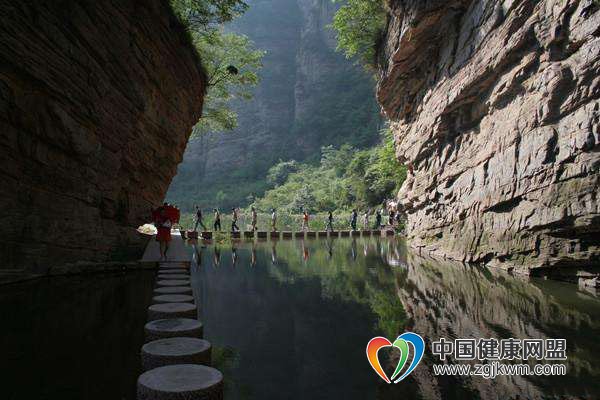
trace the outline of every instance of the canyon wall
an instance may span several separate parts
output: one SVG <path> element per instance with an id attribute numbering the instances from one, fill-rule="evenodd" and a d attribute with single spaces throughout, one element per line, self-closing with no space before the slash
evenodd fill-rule
<path id="1" fill-rule="evenodd" d="M 599 101 L 600 91 L 600 13 L 598 3 L 591 0 L 473 0 L 391 0 L 389 5 L 391 14 L 381 52 L 381 71 L 377 95 L 384 112 L 392 122 L 398 158 L 409 167 L 408 177 L 398 196 L 407 215 L 410 240 L 413 246 L 462 261 L 482 262 L 526 274 L 554 271 L 563 267 L 596 267 L 600 265 L 600 151 Z"/>
<path id="2" fill-rule="evenodd" d="M 183 153 L 192 127 L 200 117 L 205 89 L 205 73 L 184 29 L 174 16 L 166 0 L 73 1 L 22 1 L 0 0 L 0 177 L 0 244 L 2 269 L 24 268 L 28 271 L 43 273 L 54 267 L 81 261 L 99 262 L 134 258 L 145 242 L 134 230 L 138 225 L 149 220 L 149 209 L 161 203 Z"/>
<path id="3" fill-rule="evenodd" d="M 263 67 L 259 72 L 260 82 L 254 90 L 252 99 L 239 101 L 234 105 L 238 115 L 238 127 L 232 132 L 213 132 L 191 140 L 167 198 L 189 210 L 197 202 L 207 209 L 214 206 L 229 207 L 247 204 L 249 195 L 261 195 L 267 187 L 266 177 L 268 169 L 281 160 L 320 160 L 320 146 L 330 145 L 338 146 L 349 141 L 357 147 L 364 147 L 378 141 L 379 111 L 374 96 L 374 81 L 362 68 L 335 51 L 336 43 L 333 30 L 328 27 L 337 8 L 330 0 L 250 0 L 248 11 L 227 27 L 235 32 L 246 35 L 254 42 L 256 48 L 264 50 Z"/>

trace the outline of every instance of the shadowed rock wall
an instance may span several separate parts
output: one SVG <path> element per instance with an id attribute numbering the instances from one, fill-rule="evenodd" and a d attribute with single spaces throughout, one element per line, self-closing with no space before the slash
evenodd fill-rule
<path id="1" fill-rule="evenodd" d="M 0 246 L 2 257 L 0 268 L 26 267 L 35 272 L 44 272 L 54 266 L 79 261 L 101 261 L 132 257 L 144 244 L 133 229 L 148 219 L 148 208 L 161 202 L 180 161 L 192 127 L 200 117 L 205 87 L 205 76 L 199 60 L 179 22 L 175 19 L 166 0 L 77 1 L 22 1 L 0 0 L 0 209 Z"/>
<path id="2" fill-rule="evenodd" d="M 408 177 L 399 194 L 408 217 L 408 230 L 412 245 L 460 260 L 483 262 L 530 274 L 534 268 L 569 266 L 598 266 L 600 262 L 600 202 L 598 198 L 600 159 L 599 101 L 600 89 L 600 13 L 598 4 L 590 0 L 487 1 L 453 0 L 398 0 L 389 2 L 392 14 L 381 52 L 383 62 L 377 98 L 391 121 L 399 159 L 410 167 Z"/>

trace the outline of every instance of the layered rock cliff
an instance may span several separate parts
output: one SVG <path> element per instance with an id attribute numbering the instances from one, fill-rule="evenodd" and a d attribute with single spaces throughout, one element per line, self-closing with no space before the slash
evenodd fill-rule
<path id="1" fill-rule="evenodd" d="M 398 195 L 408 216 L 408 230 L 412 245 L 463 261 L 485 262 L 524 273 L 543 270 L 548 267 L 600 265 L 600 151 L 599 101 L 600 91 L 600 13 L 598 3 L 590 0 L 483 0 L 394 0 L 389 3 L 391 15 L 381 53 L 382 63 L 377 95 L 384 112 L 392 121 L 398 158 L 409 166 L 408 178 Z"/>
<path id="2" fill-rule="evenodd" d="M 173 15 L 166 0 L 134 1 L 22 1 L 0 0 L 0 177 L 0 245 L 2 257 L 1 268 L 28 267 L 31 271 L 44 272 L 52 267 L 79 261 L 103 261 L 131 256 L 143 245 L 134 228 L 147 220 L 150 207 L 160 204 L 179 163 L 192 127 L 200 117 L 205 87 L 205 76 L 198 58 L 183 28 Z"/>
<path id="3" fill-rule="evenodd" d="M 169 199 L 189 209 L 195 203 L 211 206 L 237 206 L 247 203 L 247 196 L 262 194 L 266 187 L 265 177 L 268 169 L 280 160 L 294 159 L 301 161 L 311 158 L 319 160 L 321 145 L 339 146 L 353 136 L 353 144 L 360 147 L 371 144 L 378 139 L 377 130 L 380 119 L 377 105 L 373 97 L 374 81 L 359 67 L 336 52 L 333 32 L 328 26 L 337 7 L 329 0 L 251 0 L 249 10 L 228 28 L 238 33 L 247 35 L 258 48 L 266 52 L 259 75 L 261 80 L 254 92 L 254 97 L 248 101 L 240 101 L 235 107 L 238 114 L 238 127 L 232 132 L 214 132 L 190 141 L 184 160 L 169 192 Z"/>

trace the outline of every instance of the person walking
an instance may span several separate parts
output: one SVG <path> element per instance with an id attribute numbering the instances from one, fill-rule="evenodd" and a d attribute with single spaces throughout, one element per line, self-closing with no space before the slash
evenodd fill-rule
<path id="1" fill-rule="evenodd" d="M 305 210 L 303 211 L 302 224 L 302 231 L 308 231 L 309 229 L 309 215 L 307 211 Z"/>
<path id="2" fill-rule="evenodd" d="M 172 222 L 165 208 L 160 208 L 159 214 L 155 223 L 157 230 L 156 240 L 159 242 L 160 260 L 161 261 L 167 260 L 167 253 L 169 248 L 169 244 L 171 240 L 171 232 Z"/>
<path id="3" fill-rule="evenodd" d="M 220 213 L 217 208 L 213 209 L 214 215 L 214 219 L 213 230 L 216 231 L 221 231 L 221 220 Z"/>
<path id="4" fill-rule="evenodd" d="M 333 216 L 332 211 L 329 211 L 327 219 L 326 230 L 326 231 L 333 232 Z"/>
<path id="5" fill-rule="evenodd" d="M 257 213 L 255 207 L 251 207 L 251 220 L 252 230 L 253 232 L 257 231 Z"/>
<path id="6" fill-rule="evenodd" d="M 381 225 L 382 219 L 381 211 L 377 209 L 375 218 L 376 220 L 373 228 L 377 230 L 380 229 Z"/>
<path id="7" fill-rule="evenodd" d="M 388 221 L 390 226 L 393 227 L 395 222 L 395 213 L 393 209 L 390 209 L 389 212 L 389 216 Z"/>
<path id="8" fill-rule="evenodd" d="M 272 208 L 271 221 L 271 228 L 273 232 L 276 232 L 277 230 L 276 226 L 277 224 L 277 213 L 275 208 Z"/>
<path id="9" fill-rule="evenodd" d="M 194 229 L 194 231 L 197 231 L 198 224 L 199 225 L 204 229 L 202 230 L 206 231 L 206 227 L 203 222 L 203 217 L 201 208 L 197 205 L 196 206 L 196 219 Z"/>
<path id="10" fill-rule="evenodd" d="M 353 209 L 351 216 L 351 227 L 353 231 L 356 231 L 357 229 L 357 221 L 358 213 L 356 209 Z"/>
<path id="11" fill-rule="evenodd" d="M 371 210 L 369 209 L 367 209 L 364 214 L 363 219 L 363 226 L 365 230 L 368 230 L 369 224 L 369 217 Z"/>
<path id="12" fill-rule="evenodd" d="M 238 213 L 236 208 L 232 208 L 232 217 L 231 228 L 231 232 L 235 232 L 240 230 L 238 226 L 237 227 Z"/>

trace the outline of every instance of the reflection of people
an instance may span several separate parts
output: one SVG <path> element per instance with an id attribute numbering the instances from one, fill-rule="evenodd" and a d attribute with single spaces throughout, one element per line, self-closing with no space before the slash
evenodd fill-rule
<path id="1" fill-rule="evenodd" d="M 356 240 L 354 237 L 352 240 L 351 247 L 351 251 L 352 259 L 355 260 L 356 260 L 357 256 L 357 249 Z"/>
<path id="2" fill-rule="evenodd" d="M 166 260 L 169 247 L 169 244 L 171 240 L 171 231 L 172 223 L 165 208 L 160 208 L 159 214 L 157 219 L 155 223 L 157 230 L 156 240 L 159 242 L 160 260 Z"/>
<path id="3" fill-rule="evenodd" d="M 328 259 L 330 260 L 332 259 L 333 251 L 333 239 L 330 238 L 326 240 L 327 249 L 328 253 Z"/>
<path id="4" fill-rule="evenodd" d="M 196 220 L 194 228 L 194 231 L 197 231 L 198 224 L 199 225 L 206 231 L 206 227 L 203 222 L 203 217 L 201 208 L 197 205 L 196 208 Z"/>
<path id="5" fill-rule="evenodd" d="M 272 263 L 275 264 L 277 263 L 276 243 L 276 241 L 272 241 L 272 245 L 271 249 L 272 251 L 271 253 Z"/>
<path id="6" fill-rule="evenodd" d="M 256 266 L 256 247 L 255 242 L 252 243 L 251 254 L 251 266 L 254 267 Z"/>
<path id="7" fill-rule="evenodd" d="M 233 245 L 231 250 L 232 254 L 232 266 L 235 267 L 237 263 L 238 256 L 237 255 L 237 248 L 234 246 Z"/>
<path id="8" fill-rule="evenodd" d="M 214 247 L 213 261 L 213 265 L 216 267 L 220 265 L 220 250 L 218 247 Z"/>
<path id="9" fill-rule="evenodd" d="M 310 257 L 310 255 L 308 247 L 305 246 L 305 244 L 304 240 L 301 241 L 302 247 L 303 259 L 306 263 Z"/>

